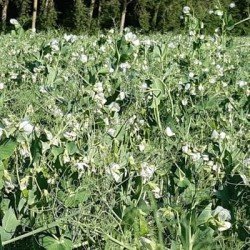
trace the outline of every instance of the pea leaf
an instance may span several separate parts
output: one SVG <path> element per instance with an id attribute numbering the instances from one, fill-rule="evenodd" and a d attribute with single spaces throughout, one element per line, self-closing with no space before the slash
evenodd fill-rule
<path id="1" fill-rule="evenodd" d="M 43 246 L 46 250 L 69 250 L 73 249 L 73 244 L 71 240 L 66 238 L 56 239 L 52 237 L 48 236 L 47 236 L 45 237 L 44 237 L 42 242 Z"/>
<path id="2" fill-rule="evenodd" d="M 0 227 L 0 233 L 3 241 L 9 240 L 14 234 L 17 226 L 20 225 L 20 221 L 17 219 L 13 208 L 9 208 L 5 213 L 5 214 L 2 221 L 2 227 Z"/>
<path id="3" fill-rule="evenodd" d="M 11 140 L 7 140 L 2 143 L 1 142 L 0 149 L 0 159 L 3 160 L 7 159 L 14 153 L 17 143 L 15 141 Z"/>

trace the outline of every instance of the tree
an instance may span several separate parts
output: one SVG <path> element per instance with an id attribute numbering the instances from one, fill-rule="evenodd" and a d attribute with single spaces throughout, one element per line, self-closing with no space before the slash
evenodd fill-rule
<path id="1" fill-rule="evenodd" d="M 122 9 L 121 13 L 120 26 L 120 33 L 123 33 L 124 28 L 125 24 L 126 17 L 127 11 L 127 9 L 128 5 L 134 0 L 122 0 Z"/>
<path id="2" fill-rule="evenodd" d="M 57 13 L 55 9 L 55 5 L 54 0 L 43 0 L 41 6 L 41 8 L 39 16 L 39 27 L 43 29 L 48 29 L 55 26 L 56 24 L 57 17 Z"/>
<path id="3" fill-rule="evenodd" d="M 1 18 L 2 22 L 2 27 L 4 30 L 6 26 L 7 14 L 9 4 L 9 0 L 3 0 L 2 3 L 2 14 Z"/>
<path id="4" fill-rule="evenodd" d="M 36 26 L 37 14 L 38 0 L 34 0 L 33 3 L 33 8 L 32 23 L 32 32 L 35 32 L 36 30 Z"/>
<path id="5" fill-rule="evenodd" d="M 87 8 L 83 0 L 75 0 L 75 8 L 74 12 L 75 16 L 75 27 L 78 32 L 85 31 L 87 30 L 90 24 L 89 25 L 90 20 L 89 19 L 89 15 L 87 11 Z"/>
<path id="6" fill-rule="evenodd" d="M 120 1 L 118 0 L 102 0 L 100 1 L 99 2 L 99 16 L 100 28 L 106 28 L 117 27 L 118 23 L 119 25 L 120 17 Z"/>

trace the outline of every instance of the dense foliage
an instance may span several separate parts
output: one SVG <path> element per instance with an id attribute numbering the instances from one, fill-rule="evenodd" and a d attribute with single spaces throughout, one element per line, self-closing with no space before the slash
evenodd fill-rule
<path id="1" fill-rule="evenodd" d="M 166 32 L 169 31 L 178 31 L 183 28 L 183 15 L 182 10 L 185 5 L 191 6 L 191 10 L 199 19 L 204 21 L 206 31 L 212 34 L 217 27 L 220 17 L 220 13 L 216 13 L 217 8 L 231 14 L 230 18 L 232 23 L 236 23 L 248 17 L 249 17 L 250 0 L 237 0 L 233 1 L 229 0 L 158 0 L 63 0 L 0 0 L 0 10 L 2 14 L 2 27 L 5 28 L 5 22 L 13 18 L 18 19 L 22 26 L 29 29 L 31 26 L 31 19 L 33 8 L 33 1 L 38 1 L 38 14 L 37 27 L 41 30 L 58 27 L 77 32 L 94 32 L 98 30 L 114 27 L 120 28 L 122 20 L 122 13 L 125 13 L 125 26 L 129 26 L 141 29 L 143 32 L 156 31 Z M 250 33 L 249 23 L 243 22 L 238 26 L 237 30 L 232 30 L 232 33 L 239 35 L 245 35 Z"/>
<path id="2" fill-rule="evenodd" d="M 203 23 L 189 14 L 190 8 L 185 7 L 186 35 L 137 35 L 126 29 L 124 35 L 119 35 L 112 29 L 104 35 L 90 36 L 63 35 L 52 33 L 38 34 L 23 30 L 17 20 L 12 20 L 15 30 L 0 37 L 0 181 L 1 194 L 0 227 L 1 242 L 8 249 L 51 249 L 69 250 L 74 248 L 83 249 L 182 249 L 186 250 L 215 249 L 247 249 L 249 232 L 249 181 L 250 177 L 249 138 L 249 38 L 231 38 L 226 35 L 228 28 L 224 19 L 219 31 L 211 36 L 203 35 Z"/>

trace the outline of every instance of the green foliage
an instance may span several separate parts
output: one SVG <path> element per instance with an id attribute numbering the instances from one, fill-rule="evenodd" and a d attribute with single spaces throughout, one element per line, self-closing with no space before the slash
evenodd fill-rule
<path id="1" fill-rule="evenodd" d="M 75 5 L 74 18 L 75 28 L 77 32 L 84 31 L 88 30 L 89 24 L 89 20 L 90 22 L 88 15 L 87 8 L 84 2 L 84 0 L 77 0 L 75 1 Z"/>
<path id="2" fill-rule="evenodd" d="M 43 0 L 41 4 L 40 12 L 38 16 L 39 17 L 39 21 L 40 29 L 45 30 L 47 30 L 55 27 L 56 26 L 57 14 L 55 7 L 54 0 Z"/>
<path id="3" fill-rule="evenodd" d="M 249 106 L 249 75 L 248 71 L 249 51 L 249 38 L 232 38 L 229 33 L 232 22 L 228 11 L 219 17 L 220 32 L 208 36 L 203 22 L 194 16 L 191 9 L 185 15 L 183 24 L 186 34 L 170 35 L 152 34 L 148 36 L 134 33 L 128 28 L 122 36 L 112 30 L 104 34 L 89 36 L 77 36 L 52 32 L 36 34 L 24 31 L 16 24 L 12 33 L 0 36 L 0 148 L 1 236 L 2 246 L 14 249 L 38 248 L 38 243 L 46 249 L 143 249 L 243 249 L 248 243 L 249 208 L 248 204 L 249 188 L 249 124 L 248 120 Z M 152 27 L 157 28 L 163 8 L 159 6 L 159 12 L 154 19 Z M 152 7 L 143 9 L 151 12 L 157 2 L 153 2 Z"/>
<path id="4" fill-rule="evenodd" d="M 101 1 L 101 10 L 102 10 L 100 14 L 100 26 L 103 28 L 109 28 L 113 27 L 117 28 L 119 24 L 120 12 L 120 1 L 118 0 L 108 0 L 104 1 Z"/>
<path id="5" fill-rule="evenodd" d="M 17 227 L 20 223 L 21 222 L 17 219 L 13 208 L 11 208 L 6 211 L 2 220 L 2 226 L 0 227 L 0 231 L 1 239 L 2 241 L 6 241 L 10 239 L 14 234 Z"/>
<path id="6" fill-rule="evenodd" d="M 214 0 L 210 1 L 198 0 L 181 0 L 177 1 L 169 0 L 133 0 L 128 2 L 125 26 L 130 26 L 141 29 L 144 32 L 154 31 L 167 32 L 171 31 L 178 32 L 183 30 L 185 21 L 183 9 L 186 6 L 190 7 L 190 14 L 195 16 L 204 23 L 206 33 L 213 34 L 216 29 L 221 28 L 222 23 L 222 19 L 226 21 L 225 25 L 229 25 L 228 32 L 235 35 L 248 35 L 250 31 L 249 27 L 249 0 Z M 38 7 L 38 30 L 48 30 L 52 28 L 58 27 L 77 32 L 86 32 L 94 34 L 99 30 L 114 28 L 118 30 L 121 17 L 122 5 L 123 1 L 119 0 L 95 0 L 92 6 L 90 0 L 65 0 L 64 2 L 52 0 L 40 0 Z M 29 29 L 31 25 L 31 19 L 33 7 L 32 0 L 22 0 L 13 1 L 10 0 L 7 20 L 14 18 L 18 19 L 22 27 Z M 217 14 L 223 10 L 222 16 Z M 233 27 L 237 22 L 237 30 Z"/>

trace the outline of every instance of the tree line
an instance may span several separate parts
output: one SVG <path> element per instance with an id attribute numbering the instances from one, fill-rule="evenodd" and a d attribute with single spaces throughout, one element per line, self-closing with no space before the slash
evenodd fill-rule
<path id="1" fill-rule="evenodd" d="M 0 0 L 1 24 L 1 30 L 8 30 L 9 20 L 13 18 L 18 20 L 24 29 L 41 30 L 45 30 L 53 28 L 61 28 L 73 32 L 87 32 L 92 33 L 102 29 L 106 29 L 115 28 L 121 32 L 123 31 L 124 27 L 128 26 L 140 29 L 142 32 L 161 31 L 161 32 L 178 31 L 183 28 L 183 15 L 182 11 L 184 6 L 189 6 L 191 10 L 199 19 L 203 21 L 208 32 L 213 32 L 218 26 L 221 16 L 215 14 L 217 10 L 223 10 L 225 16 L 230 16 L 230 21 L 240 24 L 232 31 L 239 35 L 246 35 L 250 34 L 249 22 L 240 22 L 249 17 L 250 0 L 235 0 L 233 3 L 232 0 Z"/>

